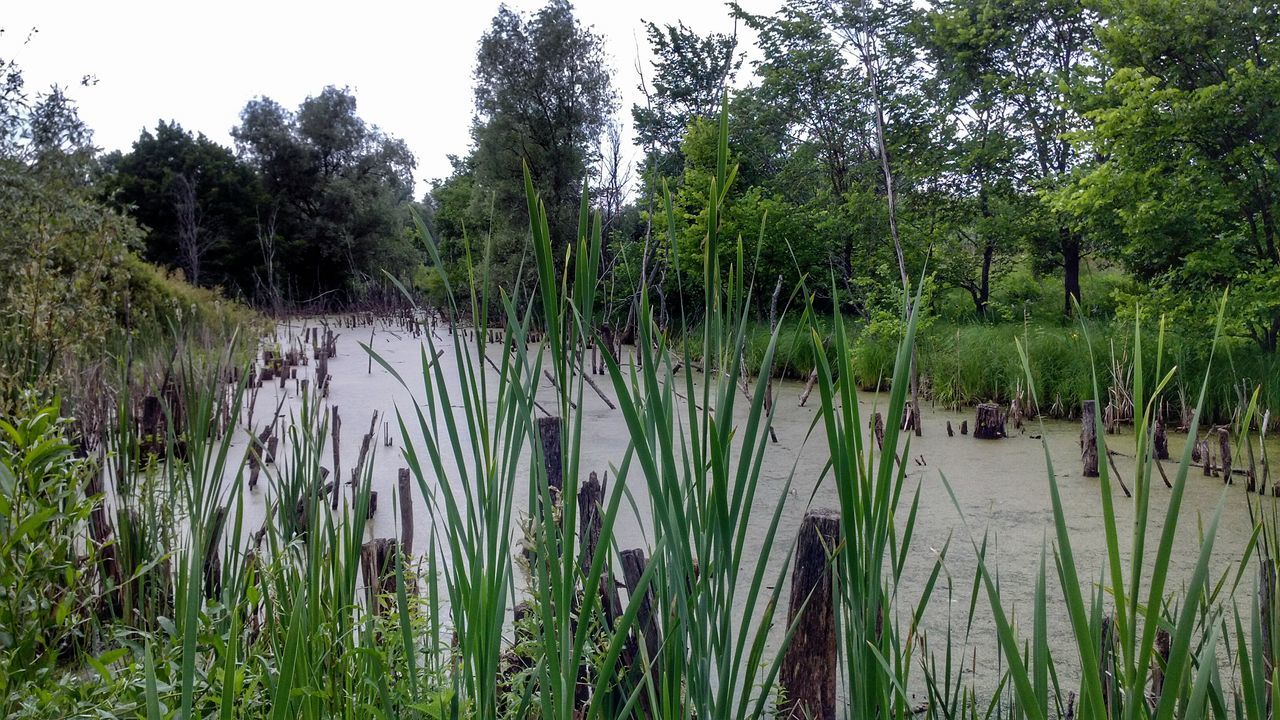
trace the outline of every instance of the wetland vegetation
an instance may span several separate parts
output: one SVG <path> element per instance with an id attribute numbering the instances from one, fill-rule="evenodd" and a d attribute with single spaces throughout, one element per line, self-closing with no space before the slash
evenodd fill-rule
<path id="1" fill-rule="evenodd" d="M 473 146 L 417 201 L 408 146 L 359 117 L 351 90 L 328 87 L 292 111 L 263 96 L 246 104 L 230 150 L 169 122 L 143 134 L 128 153 L 99 153 L 64 90 L 30 94 L 14 61 L 0 63 L 0 706 L 5 717 L 286 718 L 1272 718 L 1278 676 L 1280 481 L 1274 469 L 1280 401 L 1276 94 L 1280 8 L 1232 3 L 1063 2 L 786 3 L 773 15 L 727 10 L 756 42 L 747 79 L 738 37 L 646 24 L 653 60 L 631 119 L 643 162 L 626 168 L 604 41 L 559 0 L 530 15 L 502 7 L 477 48 Z"/>

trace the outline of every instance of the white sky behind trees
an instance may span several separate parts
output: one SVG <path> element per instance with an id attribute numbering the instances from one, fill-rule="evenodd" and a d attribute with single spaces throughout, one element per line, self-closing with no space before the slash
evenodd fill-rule
<path id="1" fill-rule="evenodd" d="M 418 195 L 426 189 L 426 181 L 450 174 L 447 155 L 467 152 L 473 111 L 472 80 L 477 44 L 499 6 L 498 0 L 307 2 L 276 0 L 208 0 L 198 3 L 175 0 L 7 0 L 0 21 L 0 59 L 16 58 L 30 92 L 45 90 L 54 83 L 67 87 L 100 148 L 128 150 L 142 130 L 170 120 L 228 146 L 243 105 L 253 96 L 266 95 L 291 109 L 329 84 L 354 90 L 361 118 L 406 141 L 417 158 Z M 579 20 L 604 36 L 619 101 L 618 119 L 626 126 L 626 151 L 636 160 L 641 154 L 631 143 L 631 104 L 642 101 L 636 68 L 638 52 L 647 77 L 653 68 L 641 20 L 674 24 L 678 19 L 699 33 L 734 31 L 727 7 L 718 0 L 577 0 L 574 7 Z M 739 49 L 749 53 L 738 79 L 741 84 L 751 73 L 749 60 L 755 38 L 739 25 Z M 780 0 L 742 0 L 741 5 L 752 12 L 773 12 Z M 538 0 L 508 0 L 509 7 L 532 12 L 544 4 Z M 96 76 L 96 86 L 80 87 L 81 77 Z M 23 45 L 32 28 L 38 31 Z"/>

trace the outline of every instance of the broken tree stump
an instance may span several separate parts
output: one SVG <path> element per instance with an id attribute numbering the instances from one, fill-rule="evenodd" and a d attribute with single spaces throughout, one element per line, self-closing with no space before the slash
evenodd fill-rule
<path id="1" fill-rule="evenodd" d="M 1099 477 L 1099 461 L 1096 432 L 1096 401 L 1087 400 L 1082 403 L 1080 444 L 1083 467 L 1082 473 L 1084 477 Z"/>
<path id="2" fill-rule="evenodd" d="M 331 426 L 332 434 L 333 473 L 334 481 L 331 502 L 331 509 L 336 510 L 339 502 L 341 479 L 340 452 L 340 436 L 341 422 L 338 405 L 332 407 L 332 422 Z"/>
<path id="3" fill-rule="evenodd" d="M 1153 439 L 1153 448 L 1156 460 L 1169 460 L 1168 442 L 1164 425 L 1163 420 L 1156 420 L 1155 425 Z"/>
<path id="4" fill-rule="evenodd" d="M 976 407 L 976 417 L 973 436 L 978 439 L 998 439 L 1006 437 L 1004 419 L 999 405 L 995 403 L 982 403 Z"/>
<path id="5" fill-rule="evenodd" d="M 963 437 L 968 435 L 968 427 L 967 420 L 962 420 L 960 427 L 960 433 Z"/>
<path id="6" fill-rule="evenodd" d="M 549 487 L 559 491 L 563 486 L 563 478 L 561 440 L 563 428 L 563 422 L 561 418 L 553 416 L 537 419 L 538 430 Z"/>
<path id="7" fill-rule="evenodd" d="M 585 578 L 589 573 L 600 544 L 603 514 L 603 489 L 597 475 L 593 470 L 581 488 L 578 495 L 579 507 L 579 534 L 581 545 L 580 563 Z M 622 607 L 606 546 L 604 550 L 606 556 L 602 564 L 598 590 L 606 621 L 611 629 L 622 614 Z"/>
<path id="8" fill-rule="evenodd" d="M 839 542 L 840 516 L 836 510 L 816 509 L 807 512 L 801 524 L 795 552 L 792 576 L 788 626 L 796 628 L 782 661 L 780 683 L 785 689 L 786 703 L 784 717 L 803 717 L 818 720 L 834 720 L 836 716 L 837 651 L 835 629 L 835 617 L 830 552 Z"/>
<path id="9" fill-rule="evenodd" d="M 396 564 L 399 553 L 399 545 L 396 540 L 389 538 L 380 538 L 365 543 L 361 546 L 360 559 L 361 570 L 364 575 L 369 606 L 371 610 L 381 615 L 389 614 L 392 607 L 391 599 L 396 591 Z"/>
<path id="10" fill-rule="evenodd" d="M 635 621 L 635 628 L 646 649 L 651 671 L 656 670 L 656 657 L 661 646 L 661 635 L 653 616 L 654 594 L 650 587 L 646 587 L 641 598 Z M 620 558 L 625 582 L 631 601 L 635 602 L 635 594 L 647 565 L 646 555 L 641 548 L 621 551 Z"/>

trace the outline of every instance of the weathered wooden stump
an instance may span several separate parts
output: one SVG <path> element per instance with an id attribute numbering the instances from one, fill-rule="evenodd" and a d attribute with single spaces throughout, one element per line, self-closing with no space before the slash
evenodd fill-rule
<path id="1" fill-rule="evenodd" d="M 646 648 L 651 669 L 656 667 L 656 658 L 661 646 L 661 634 L 653 615 L 654 594 L 651 587 L 645 587 L 635 619 L 635 628 Z M 632 549 L 620 552 L 620 558 L 626 587 L 632 603 L 647 565 L 646 553 L 641 549 Z"/>
<path id="2" fill-rule="evenodd" d="M 833 720 L 836 716 L 836 694 L 837 668 L 834 602 L 830 553 L 839 542 L 840 516 L 836 510 L 817 509 L 807 512 L 801 524 L 795 552 L 791 586 L 788 626 L 796 628 L 781 665 L 780 683 L 785 690 L 786 703 L 782 717 L 811 718 L 818 720 Z"/>
<path id="3" fill-rule="evenodd" d="M 389 538 L 381 538 L 364 543 L 361 548 L 360 557 L 361 570 L 364 575 L 370 609 L 382 615 L 388 614 L 392 608 L 391 598 L 396 590 L 396 564 L 399 553 L 399 545 L 396 540 Z"/>
<path id="4" fill-rule="evenodd" d="M 1099 477 L 1099 461 L 1096 432 L 1096 401 L 1086 400 L 1082 404 L 1080 444 L 1083 467 L 1083 477 Z"/>
<path id="5" fill-rule="evenodd" d="M 1232 471 L 1232 452 L 1230 440 L 1230 430 L 1226 427 L 1222 427 L 1217 430 L 1219 445 L 1219 452 L 1221 460 L 1221 467 L 1224 484 L 1233 484 Z"/>
<path id="6" fill-rule="evenodd" d="M 873 432 L 878 449 L 883 449 L 884 436 L 885 432 L 885 428 L 883 416 L 879 412 L 875 412 L 872 421 Z"/>
<path id="7" fill-rule="evenodd" d="M 948 437 L 954 437 L 954 431 L 951 422 L 948 420 L 946 423 L 946 429 Z"/>
<path id="8" fill-rule="evenodd" d="M 583 576 L 587 577 L 600 544 L 603 517 L 603 489 L 596 473 L 591 471 L 588 479 L 582 486 L 578 494 L 579 512 L 579 534 L 581 545 L 580 563 L 582 568 Z M 606 620 L 610 628 L 622 615 L 622 607 L 609 560 L 606 555 L 602 567 L 598 590 Z M 607 546 L 603 552 L 608 553 Z"/>
<path id="9" fill-rule="evenodd" d="M 412 488 L 409 468 L 398 468 L 397 484 L 401 531 L 401 545 L 406 557 L 412 558 L 413 554 L 414 533 L 413 502 Z"/>
<path id="10" fill-rule="evenodd" d="M 537 420 L 539 435 L 549 487 L 559 490 L 563 487 L 563 477 L 561 443 L 561 439 L 563 428 L 563 420 L 558 417 L 544 417 Z"/>
<path id="11" fill-rule="evenodd" d="M 1162 420 L 1156 420 L 1153 437 L 1153 448 L 1156 460 L 1169 460 L 1168 442 L 1164 424 Z"/>
<path id="12" fill-rule="evenodd" d="M 1155 655 L 1152 659 L 1152 693 L 1157 702 L 1162 694 L 1165 681 L 1165 669 L 1168 664 L 1171 647 L 1171 638 L 1169 633 L 1164 627 L 1157 630 L 1155 641 Z"/>
<path id="13" fill-rule="evenodd" d="M 963 437 L 968 435 L 968 427 L 967 420 L 962 420 L 960 427 L 960 433 Z"/>
<path id="14" fill-rule="evenodd" d="M 998 439 L 1006 437 L 1004 418 L 997 403 L 982 403 L 976 407 L 976 417 L 973 436 L 978 439 Z"/>

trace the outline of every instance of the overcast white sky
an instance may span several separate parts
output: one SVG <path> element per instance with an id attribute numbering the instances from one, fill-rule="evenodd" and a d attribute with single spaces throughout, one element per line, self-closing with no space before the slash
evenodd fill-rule
<path id="1" fill-rule="evenodd" d="M 417 157 L 419 182 L 449 174 L 448 154 L 462 154 L 468 146 L 472 106 L 471 85 L 476 45 L 500 4 L 497 0 L 314 2 L 271 0 L 226 0 L 195 3 L 176 0 L 40 0 L 29 2 L 8 1 L 0 20 L 0 58 L 16 57 L 31 91 L 56 83 L 67 86 L 101 148 L 127 150 L 143 129 L 165 118 L 227 145 L 240 110 L 251 97 L 264 94 L 291 108 L 327 85 L 350 86 L 355 92 L 362 118 L 407 141 Z M 639 51 L 647 73 L 649 55 L 640 20 L 674 23 L 677 19 L 700 32 L 731 32 L 734 24 L 721 0 L 579 0 L 575 5 L 580 20 L 604 35 L 621 101 L 620 118 L 629 126 L 631 103 L 638 101 L 636 62 Z M 780 0 L 743 0 L 742 5 L 755 13 L 777 9 Z M 544 4 L 538 0 L 509 0 L 508 6 L 532 11 Z M 78 87 L 79 79 L 89 73 L 99 79 L 96 87 Z M 740 48 L 750 48 L 752 39 L 740 27 Z M 25 47 L 22 42 L 33 27 L 39 31 Z"/>

